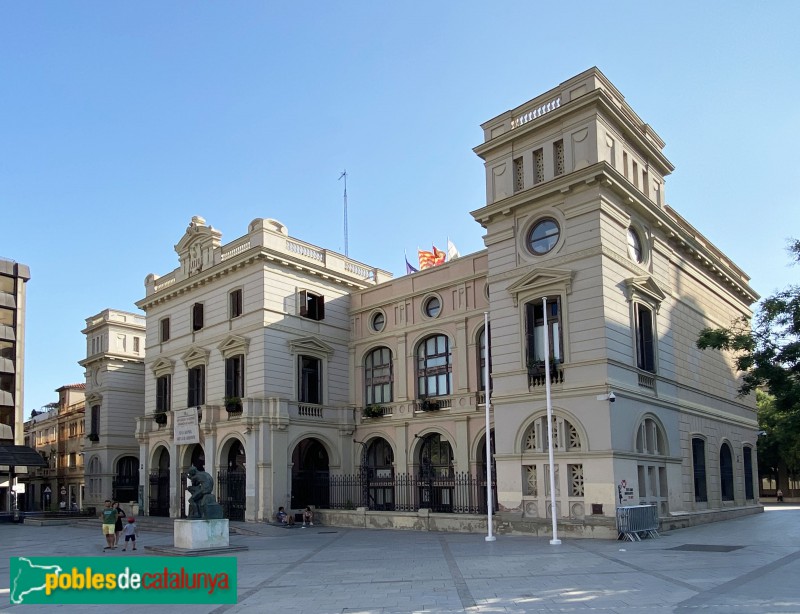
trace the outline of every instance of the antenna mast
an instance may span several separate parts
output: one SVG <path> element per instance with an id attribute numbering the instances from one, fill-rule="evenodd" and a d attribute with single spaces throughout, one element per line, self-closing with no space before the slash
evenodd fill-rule
<path id="1" fill-rule="evenodd" d="M 340 174 L 339 180 L 344 179 L 343 211 L 344 213 L 344 255 L 349 258 L 348 249 L 348 214 L 347 207 L 348 209 L 347 198 L 347 173 L 346 169 Z"/>

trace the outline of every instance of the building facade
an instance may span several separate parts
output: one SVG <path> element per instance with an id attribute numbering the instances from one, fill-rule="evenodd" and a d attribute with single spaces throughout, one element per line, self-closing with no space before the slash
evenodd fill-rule
<path id="1" fill-rule="evenodd" d="M 35 449 L 47 463 L 46 467 L 30 469 L 25 479 L 26 485 L 24 504 L 18 501 L 20 509 L 54 511 L 79 510 L 84 505 L 84 457 L 83 452 L 85 397 L 85 385 L 80 383 L 60 387 L 56 391 L 59 395 L 59 401 L 44 407 L 41 412 L 32 412 L 31 418 L 25 423 L 25 445 Z"/>
<path id="2" fill-rule="evenodd" d="M 419 526 L 420 509 L 440 514 L 424 526 L 476 530 L 481 520 L 464 516 L 485 510 L 488 498 L 506 531 L 547 532 L 553 514 L 576 535 L 612 535 L 618 505 L 653 504 L 670 527 L 759 510 L 755 450 L 757 427 L 754 400 L 737 398 L 737 376 L 730 356 L 696 349 L 698 331 L 748 315 L 756 297 L 745 274 L 665 202 L 665 179 L 674 168 L 663 154 L 664 142 L 635 113 L 601 72 L 591 68 L 544 94 L 483 124 L 484 142 L 474 150 L 486 163 L 486 205 L 471 213 L 485 231 L 483 251 L 399 279 L 290 237 L 279 221 L 254 220 L 245 236 L 223 246 L 220 233 L 196 217 L 176 247 L 181 267 L 163 277 L 149 276 L 140 306 L 146 312 L 145 415 L 137 424 L 150 513 L 177 516 L 184 510 L 183 473 L 194 463 L 217 475 L 219 497 L 232 519 L 269 520 L 280 505 L 296 509 L 309 503 L 328 510 L 330 521 L 376 526 Z M 196 406 L 199 422 L 198 444 L 174 444 L 174 410 Z M 496 484 L 486 484 L 486 390 L 491 390 L 489 438 Z M 551 431 L 555 454 L 553 474 L 555 510 L 551 502 L 548 445 Z M 549 397 L 554 420 L 546 420 Z"/>
<path id="3" fill-rule="evenodd" d="M 78 363 L 85 369 L 86 402 L 84 451 L 85 455 L 85 505 L 101 509 L 106 498 L 127 503 L 139 502 L 140 468 L 139 445 L 134 435 L 136 426 L 135 420 L 144 413 L 144 385 L 145 319 L 142 315 L 118 310 L 108 309 L 86 319 L 86 326 L 82 332 L 86 338 L 86 357 Z"/>
<path id="4" fill-rule="evenodd" d="M 29 266 L 11 260 L 0 258 L 0 444 L 15 446 L 24 445 L 24 365 L 26 308 L 26 285 L 30 277 Z M 0 512 L 11 510 L 14 504 L 13 489 L 15 479 L 14 473 L 23 474 L 26 470 L 25 466 L 15 467 L 12 471 L 12 465 L 0 464 Z"/>

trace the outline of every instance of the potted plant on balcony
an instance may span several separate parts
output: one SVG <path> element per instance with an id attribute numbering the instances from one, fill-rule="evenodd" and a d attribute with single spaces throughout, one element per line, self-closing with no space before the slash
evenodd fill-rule
<path id="1" fill-rule="evenodd" d="M 242 399 L 237 396 L 225 396 L 224 401 L 225 408 L 229 413 L 233 412 L 234 413 L 242 411 Z"/>
<path id="2" fill-rule="evenodd" d="M 156 423 L 160 425 L 165 425 L 167 422 L 167 415 L 166 411 L 156 411 L 153 415 Z"/>
<path id="3" fill-rule="evenodd" d="M 381 406 L 376 404 L 370 404 L 363 408 L 363 416 L 370 418 L 377 418 L 383 416 L 383 411 Z"/>
<path id="4" fill-rule="evenodd" d="M 422 399 L 421 406 L 422 411 L 435 411 L 440 409 L 440 403 L 436 400 L 432 400 L 426 397 Z"/>

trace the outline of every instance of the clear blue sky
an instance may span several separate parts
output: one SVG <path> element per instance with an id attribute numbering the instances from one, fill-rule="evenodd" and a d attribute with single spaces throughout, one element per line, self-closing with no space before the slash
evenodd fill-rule
<path id="1" fill-rule="evenodd" d="M 665 153 L 677 168 L 665 186 L 667 201 L 749 274 L 755 290 L 764 296 L 798 279 L 785 250 L 788 237 L 800 237 L 797 177 L 800 2 L 692 2 L 652 3 L 442 2 L 415 2 L 7 2 L 0 4 L 0 255 L 30 265 L 25 394 L 26 413 L 56 399 L 56 387 L 83 381 L 84 319 L 108 307 L 134 311 L 148 273 L 166 274 L 178 264 L 173 248 L 194 214 L 223 232 L 223 243 L 242 235 L 251 219 L 268 216 L 284 222 L 293 236 L 325 248 L 344 251 L 341 170 L 349 171 L 349 256 L 400 275 L 404 273 L 403 253 L 453 240 L 463 254 L 483 249 L 482 230 L 467 212 L 485 204 L 482 162 L 471 151 L 483 139 L 479 124 L 530 99 L 591 66 L 598 66 L 666 142 Z"/>

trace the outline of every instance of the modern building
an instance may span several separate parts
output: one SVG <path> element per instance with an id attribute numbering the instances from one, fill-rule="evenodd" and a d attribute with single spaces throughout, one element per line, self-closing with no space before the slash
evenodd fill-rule
<path id="1" fill-rule="evenodd" d="M 48 466 L 40 468 L 30 469 L 25 480 L 26 485 L 24 506 L 18 502 L 20 508 L 27 510 L 44 510 L 53 511 L 82 509 L 84 502 L 84 471 L 83 452 L 85 397 L 85 384 L 78 383 L 60 387 L 56 391 L 59 395 L 59 401 L 44 407 L 41 412 L 32 412 L 31 418 L 25 423 L 25 433 L 26 445 L 36 450 Z"/>
<path id="2" fill-rule="evenodd" d="M 84 444 L 85 464 L 85 506 L 100 509 L 107 498 L 129 503 L 139 501 L 140 468 L 139 445 L 135 437 L 135 419 L 144 413 L 145 320 L 142 315 L 118 310 L 107 309 L 86 319 L 86 327 L 82 332 L 86 337 L 86 357 L 78 363 L 85 369 L 86 389 L 85 440 Z"/>
<path id="3" fill-rule="evenodd" d="M 17 483 L 16 475 L 25 475 L 27 467 L 42 463 L 40 457 L 22 445 L 24 441 L 24 365 L 26 310 L 26 285 L 31 276 L 28 266 L 5 258 L 0 258 L 0 512 L 11 512 L 16 506 L 16 493 L 22 493 L 23 487 Z"/>
<path id="4" fill-rule="evenodd" d="M 331 522 L 359 525 L 477 530 L 490 498 L 501 530 L 548 533 L 553 512 L 564 529 L 575 535 L 612 536 L 617 506 L 652 503 L 667 526 L 680 526 L 761 510 L 755 489 L 757 425 L 753 400 L 737 398 L 737 375 L 730 356 L 696 349 L 698 331 L 748 314 L 756 297 L 745 274 L 665 202 L 665 179 L 674 169 L 663 153 L 664 143 L 598 69 L 591 69 L 483 125 L 484 142 L 474 150 L 486 163 L 486 205 L 471 214 L 484 229 L 485 250 L 400 278 L 296 239 L 277 220 L 254 219 L 245 235 L 223 246 L 220 233 L 196 216 L 175 248 L 181 266 L 163 277 L 147 276 L 146 297 L 136 304 L 146 312 L 145 415 L 137 423 L 149 513 L 176 516 L 185 510 L 184 473 L 193 463 L 217 476 L 218 495 L 230 518 L 269 520 L 280 505 L 295 509 L 315 504 Z M 200 425 L 191 445 L 175 443 L 176 412 L 193 407 Z M 486 417 L 487 388 L 491 393 L 492 496 L 487 492 Z M 551 438 L 555 449 L 552 476 L 547 452 Z"/>

